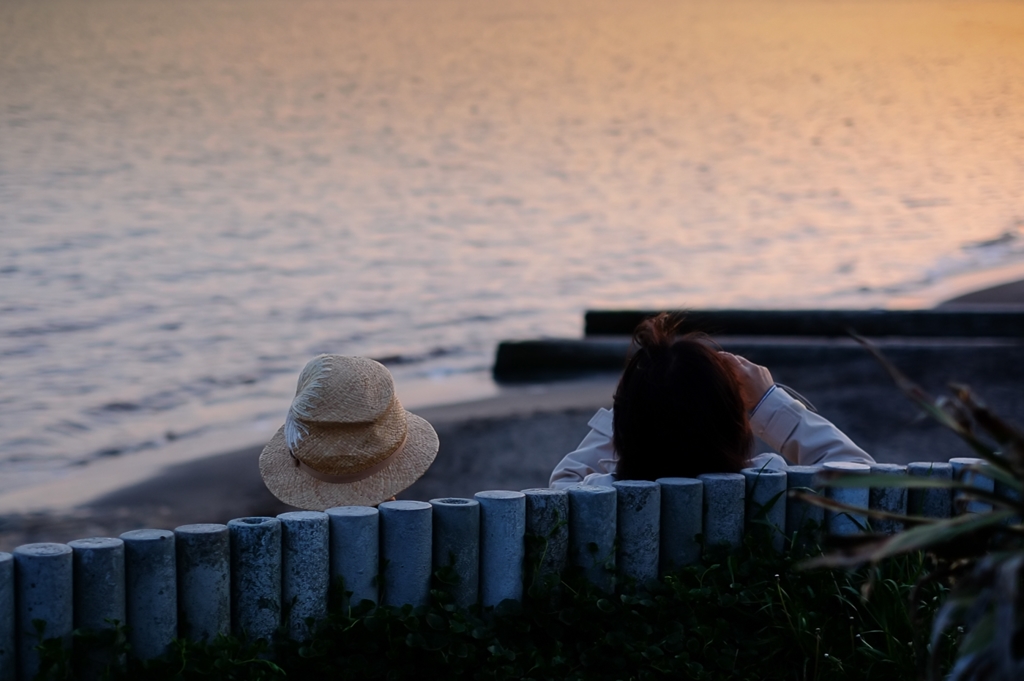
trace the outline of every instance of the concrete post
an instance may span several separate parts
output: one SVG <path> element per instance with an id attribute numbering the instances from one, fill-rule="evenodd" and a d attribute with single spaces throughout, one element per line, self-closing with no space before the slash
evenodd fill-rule
<path id="1" fill-rule="evenodd" d="M 434 572 L 449 566 L 454 572 L 455 583 L 445 583 L 443 587 L 451 595 L 455 604 L 462 609 L 477 603 L 479 599 L 480 567 L 481 563 L 480 548 L 481 536 L 480 503 L 474 499 L 454 498 L 443 498 L 429 501 L 433 508 L 432 527 L 432 564 Z"/>
<path id="2" fill-rule="evenodd" d="M 1017 502 L 1020 500 L 1020 495 L 1017 490 L 1003 483 L 996 481 L 994 487 L 995 493 L 1003 498 Z M 1021 524 L 1021 516 L 1016 515 L 1005 520 L 1005 524 L 1010 525 Z"/>
<path id="3" fill-rule="evenodd" d="M 231 553 L 231 610 L 232 633 L 236 636 L 246 636 L 251 640 L 270 639 L 281 624 L 282 606 L 282 524 L 279 519 L 271 517 L 247 517 L 228 521 Z"/>
<path id="4" fill-rule="evenodd" d="M 907 513 L 908 496 L 906 487 L 891 487 L 889 488 L 870 488 L 869 493 L 869 508 L 903 515 Z M 871 473 L 907 477 L 907 467 L 902 465 L 881 463 L 870 464 Z M 903 530 L 903 523 L 895 520 L 873 519 L 870 522 L 873 529 L 877 532 L 888 534 L 894 534 Z"/>
<path id="5" fill-rule="evenodd" d="M 745 506 L 747 532 L 757 532 L 757 522 L 763 520 L 768 526 L 761 526 L 761 530 L 768 531 L 772 547 L 781 554 L 785 546 L 787 474 L 783 471 L 764 468 L 746 468 L 741 471 L 745 481 L 746 508 Z"/>
<path id="6" fill-rule="evenodd" d="M 227 635 L 231 632 L 230 581 L 230 540 L 227 526 L 220 524 L 191 524 L 175 528 L 179 610 L 179 633 L 193 641 L 212 641 L 219 634 Z"/>
<path id="7" fill-rule="evenodd" d="M 617 492 L 616 515 L 617 541 L 616 564 L 621 577 L 643 584 L 658 578 L 659 563 L 661 488 L 657 482 L 641 480 L 614 481 L 613 486 Z"/>
<path id="8" fill-rule="evenodd" d="M 124 533 L 119 537 L 124 541 L 126 584 L 126 615 L 128 630 L 128 641 L 131 646 L 131 655 L 146 661 L 164 654 L 177 634 L 177 584 L 174 533 L 165 530 L 141 529 Z"/>
<path id="9" fill-rule="evenodd" d="M 96 632 L 113 627 L 107 620 L 115 620 L 124 625 L 126 620 L 124 541 L 116 538 L 89 538 L 68 542 L 73 552 L 74 594 L 74 625 L 76 629 L 84 629 Z"/>
<path id="10" fill-rule="evenodd" d="M 987 462 L 979 458 L 960 457 L 962 458 L 951 458 L 949 462 L 953 470 L 953 477 L 981 490 L 994 492 L 994 480 L 980 473 L 968 470 L 968 466 L 987 467 Z M 954 512 L 958 514 L 967 513 L 984 513 L 992 510 L 992 504 L 976 500 L 968 501 L 961 501 L 964 492 L 957 491 L 954 495 Z"/>
<path id="11" fill-rule="evenodd" d="M 662 478 L 657 480 L 661 487 L 660 546 L 659 554 L 661 575 L 698 561 L 700 557 L 700 545 L 695 536 L 702 533 L 703 482 L 694 478 Z"/>
<path id="12" fill-rule="evenodd" d="M 521 601 L 523 590 L 523 569 L 525 557 L 525 524 L 526 508 L 525 495 L 518 491 L 495 490 L 478 492 L 473 496 L 480 503 L 480 600 L 483 607 L 493 606 L 507 599 Z"/>
<path id="13" fill-rule="evenodd" d="M 113 628 L 107 620 L 120 622 L 123 626 L 126 620 L 124 541 L 114 538 L 89 538 L 67 542 L 73 552 L 73 592 L 75 629 L 97 632 Z M 111 661 L 106 650 L 87 650 L 88 659 L 84 663 L 84 668 L 77 670 L 81 678 L 90 680 L 102 678 L 105 669 Z"/>
<path id="14" fill-rule="evenodd" d="M 564 571 L 567 559 L 569 542 L 569 504 L 568 495 L 565 491 L 547 488 L 523 489 L 526 505 L 526 565 L 528 577 L 532 585 L 537 579 L 555 579 Z"/>
<path id="15" fill-rule="evenodd" d="M 615 549 L 617 510 L 617 496 L 615 488 L 577 484 L 567 488 L 569 500 L 569 554 L 572 564 L 582 568 L 586 579 L 602 590 L 610 592 L 615 588 Z"/>
<path id="16" fill-rule="evenodd" d="M 16 677 L 15 632 L 15 602 L 14 559 L 11 553 L 0 552 L 0 681 L 15 681 Z"/>
<path id="17" fill-rule="evenodd" d="M 805 491 L 810 490 L 820 494 L 816 486 L 816 478 L 821 470 L 821 466 L 789 466 L 787 472 L 786 533 L 788 537 L 793 537 L 810 525 L 818 529 L 822 528 L 824 524 L 824 509 L 792 497 L 787 494 L 796 489 Z"/>
<path id="18" fill-rule="evenodd" d="M 738 473 L 709 473 L 697 477 L 703 484 L 704 495 L 703 504 L 703 519 L 704 541 L 706 547 L 724 544 L 734 548 L 741 546 L 744 532 L 745 480 L 744 476 Z"/>
<path id="19" fill-rule="evenodd" d="M 866 517 L 861 514 L 830 511 L 826 511 L 826 525 L 830 533 L 836 535 L 847 535 L 859 533 L 866 524 Z M 868 508 L 870 495 L 869 488 L 838 488 L 828 487 L 827 496 L 837 502 L 856 507 Z M 843 476 L 854 475 L 862 475 L 870 472 L 870 465 L 847 462 L 828 462 L 823 465 L 824 471 L 834 471 Z"/>
<path id="20" fill-rule="evenodd" d="M 329 592 L 330 569 L 329 552 L 329 521 L 326 513 L 312 511 L 283 512 L 276 517 L 282 522 L 282 602 L 289 635 L 294 640 L 307 640 L 312 632 L 306 620 L 321 620 L 326 617 Z"/>
<path id="21" fill-rule="evenodd" d="M 380 568 L 379 549 L 379 513 L 376 508 L 363 506 L 346 506 L 327 509 L 330 526 L 330 571 L 332 588 L 337 588 L 339 582 L 350 596 L 341 595 L 341 605 L 356 605 L 366 600 L 378 603 L 377 575 Z"/>
<path id="22" fill-rule="evenodd" d="M 951 517 L 952 501 L 952 490 L 937 488 L 908 489 L 908 514 L 930 518 L 947 518 Z M 914 462 L 907 465 L 908 476 L 948 481 L 952 479 L 952 466 L 945 462 Z"/>
<path id="23" fill-rule="evenodd" d="M 380 519 L 383 590 L 381 601 L 384 605 L 399 607 L 406 604 L 417 606 L 426 605 L 429 601 L 432 560 L 432 507 L 429 503 L 417 501 L 389 501 L 379 505 Z"/>
<path id="24" fill-rule="evenodd" d="M 19 678 L 25 681 L 34 679 L 40 668 L 39 653 L 34 649 L 41 641 L 34 622 L 39 619 L 45 624 L 42 634 L 42 640 L 57 638 L 61 640 L 65 648 L 70 648 L 73 628 L 73 570 L 72 549 L 65 544 L 49 543 L 37 543 L 19 546 L 13 550 L 15 568 L 17 647 Z"/>

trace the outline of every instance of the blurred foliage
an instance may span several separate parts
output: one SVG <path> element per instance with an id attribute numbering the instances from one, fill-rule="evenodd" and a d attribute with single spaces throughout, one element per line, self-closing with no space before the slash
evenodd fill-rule
<path id="1" fill-rule="evenodd" d="M 952 591 L 936 615 L 931 632 L 931 657 L 928 677 L 937 678 L 944 673 L 939 642 L 952 631 L 958 634 L 957 660 L 948 676 L 949 681 L 986 680 L 1016 681 L 1024 677 L 1024 596 L 1021 591 L 1024 538 L 1024 433 L 996 414 L 966 386 L 951 383 L 951 395 L 935 398 L 908 378 L 867 341 L 857 338 L 880 362 L 899 387 L 920 409 L 961 438 L 980 460 L 950 480 L 914 478 L 887 475 L 839 476 L 822 481 L 826 487 L 902 487 L 943 490 L 953 495 L 955 514 L 949 519 L 922 518 L 848 507 L 817 495 L 801 492 L 795 496 L 836 511 L 856 512 L 871 518 L 901 521 L 907 529 L 891 536 L 867 533 L 843 539 L 842 545 L 826 555 L 807 561 L 803 567 L 840 568 L 883 564 L 898 557 L 926 552 L 929 568 L 919 578 L 918 586 L 942 584 Z"/>

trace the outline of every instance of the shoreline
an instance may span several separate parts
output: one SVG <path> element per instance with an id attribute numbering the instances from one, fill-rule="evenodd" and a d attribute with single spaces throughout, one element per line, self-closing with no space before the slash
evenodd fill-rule
<path id="1" fill-rule="evenodd" d="M 176 447 L 160 453 L 159 462 L 141 455 L 133 460 L 109 459 L 87 467 L 77 475 L 0 494 L 0 552 L 35 541 L 65 541 L 92 536 L 116 536 L 125 531 L 146 527 L 169 529 L 189 523 L 218 522 L 253 515 L 271 515 L 296 509 L 275 499 L 264 486 L 258 471 L 258 457 L 272 432 L 261 443 L 223 449 L 214 455 L 185 455 L 185 460 L 174 460 Z M 399 498 L 424 500 L 444 496 L 466 496 L 493 486 L 500 479 L 506 489 L 545 486 L 551 469 L 587 432 L 586 422 L 598 407 L 610 405 L 617 375 L 601 374 L 554 383 L 496 386 L 490 397 L 409 409 L 432 423 L 442 443 L 435 466 Z M 473 455 L 501 452 L 529 452 L 529 457 L 518 457 L 514 471 L 508 471 L 505 458 Z"/>
<path id="2" fill-rule="evenodd" d="M 52 481 L 0 493 L 0 551 L 34 541 L 64 541 L 91 536 L 115 536 L 127 530 L 150 526 L 171 529 L 181 524 L 222 521 L 250 515 L 272 515 L 294 509 L 276 500 L 266 489 L 258 473 L 258 455 L 278 424 L 264 426 L 265 433 L 248 424 L 235 431 L 221 433 L 201 450 L 189 442 L 174 443 L 157 452 L 100 461 Z M 424 500 L 444 496 L 469 496 L 486 488 L 521 489 L 546 485 L 548 472 L 588 431 L 586 423 L 597 408 L 609 406 L 618 373 L 593 375 L 572 380 L 507 386 L 470 378 L 462 390 L 442 390 L 438 397 L 458 400 L 430 406 L 429 384 L 408 390 L 410 410 L 432 422 L 442 443 L 437 460 L 425 476 L 399 497 Z M 943 301 L 938 307 L 986 308 L 1024 305 L 1024 278 L 996 283 Z M 248 430 L 247 441 L 239 443 L 240 433 Z M 849 406 L 851 395 L 844 394 L 841 401 Z M 209 453 L 211 445 L 219 446 L 218 453 Z"/>

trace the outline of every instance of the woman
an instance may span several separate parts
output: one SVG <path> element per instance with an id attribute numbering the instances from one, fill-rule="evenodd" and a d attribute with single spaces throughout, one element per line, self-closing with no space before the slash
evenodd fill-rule
<path id="1" fill-rule="evenodd" d="M 666 313 L 642 322 L 633 336 L 638 349 L 629 361 L 615 393 L 613 410 L 600 409 L 588 424 L 592 429 L 577 448 L 560 462 L 551 475 L 550 487 L 563 488 L 576 483 L 610 486 L 616 479 L 655 479 L 663 477 L 692 477 L 709 472 L 736 472 L 747 467 L 783 469 L 789 464 L 814 465 L 832 461 L 874 463 L 873 459 L 830 422 L 810 409 L 792 391 L 773 382 L 769 369 L 718 349 L 707 335 L 698 334 L 676 335 L 677 326 Z M 755 435 L 783 455 L 768 453 L 752 456 Z"/>

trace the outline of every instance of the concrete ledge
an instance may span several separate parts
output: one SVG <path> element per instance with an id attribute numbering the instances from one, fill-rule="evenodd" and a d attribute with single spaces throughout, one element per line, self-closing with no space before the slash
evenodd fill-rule
<path id="1" fill-rule="evenodd" d="M 978 337 L 1024 339 L 1024 309 L 993 308 L 914 310 L 701 310 L 685 311 L 684 331 L 702 331 L 715 335 L 845 337 L 851 329 L 866 337 L 947 337 L 970 338 Z M 641 321 L 660 312 L 656 310 L 592 310 L 585 313 L 585 336 L 630 335 Z"/>

